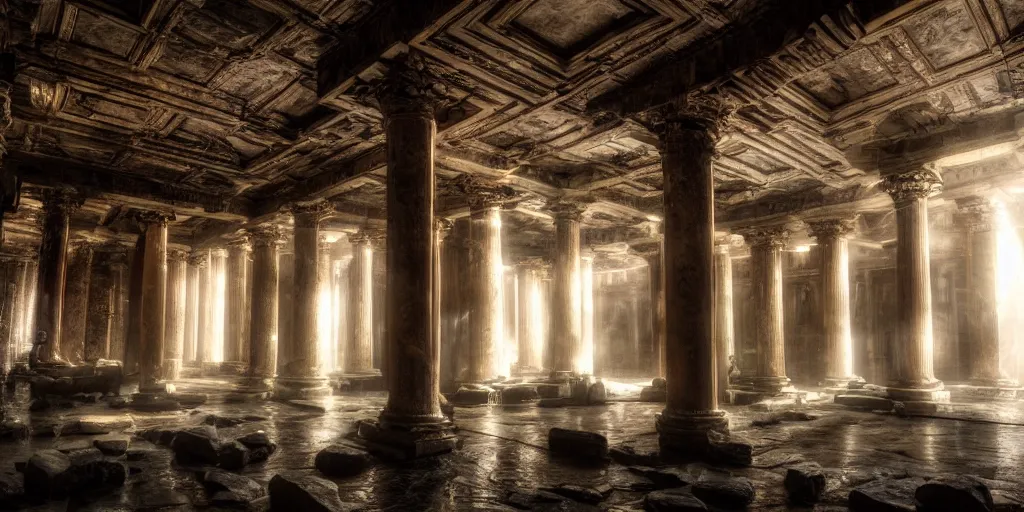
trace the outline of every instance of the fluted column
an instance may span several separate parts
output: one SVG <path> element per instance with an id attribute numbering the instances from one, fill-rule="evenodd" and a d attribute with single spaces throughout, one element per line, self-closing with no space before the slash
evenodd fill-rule
<path id="1" fill-rule="evenodd" d="M 933 366 L 933 345 L 927 198 L 939 189 L 939 180 L 929 171 L 921 170 L 890 175 L 883 178 L 881 187 L 893 197 L 896 210 L 897 236 L 896 266 L 897 292 L 897 322 L 896 337 L 893 341 L 893 359 L 890 365 L 889 396 L 895 400 L 910 401 L 948 399 L 948 392 L 943 391 L 943 383 L 935 378 Z"/>
<path id="2" fill-rule="evenodd" d="M 373 239 L 382 235 L 373 231 L 363 230 L 349 237 L 353 252 L 353 257 L 349 265 L 348 317 L 350 324 L 350 334 L 344 360 L 344 373 L 373 373 L 372 353 L 373 339 L 373 251 L 372 244 Z"/>
<path id="3" fill-rule="evenodd" d="M 518 319 L 518 353 L 520 370 L 539 371 L 542 367 L 542 348 L 541 337 L 543 333 L 540 325 L 542 312 L 542 298 L 538 270 L 535 264 L 526 264 L 517 265 Z"/>
<path id="4" fill-rule="evenodd" d="M 832 219 L 809 223 L 810 234 L 817 239 L 822 261 L 821 267 L 823 328 L 825 345 L 825 382 L 827 387 L 844 387 L 855 378 L 853 370 L 852 336 L 850 310 L 848 235 L 854 231 L 855 225 L 851 219 Z"/>
<path id="5" fill-rule="evenodd" d="M 443 85 L 429 74 L 426 64 L 418 55 L 409 54 L 392 61 L 377 94 L 383 115 L 387 144 L 387 276 L 385 376 L 389 392 L 387 402 L 378 424 L 362 423 L 358 433 L 373 444 L 386 444 L 411 458 L 452 451 L 456 443 L 451 422 L 441 413 L 439 397 L 439 352 L 433 332 L 434 226 L 434 147 L 436 128 L 433 115 Z"/>
<path id="6" fill-rule="evenodd" d="M 966 364 L 969 382 L 975 385 L 998 387 L 1014 387 L 1019 384 L 1008 377 L 1001 367 L 999 320 L 997 296 L 997 242 L 993 222 L 993 206 L 990 200 L 976 196 L 956 200 L 959 210 L 956 219 L 966 236 L 967 280 L 968 343 L 970 347 Z"/>
<path id="7" fill-rule="evenodd" d="M 154 212 L 140 213 L 139 220 L 144 227 L 145 246 L 142 281 L 141 328 L 141 341 L 139 353 L 139 393 L 159 392 L 166 390 L 159 382 L 163 375 L 163 368 L 167 279 L 167 244 L 168 222 L 172 219 L 171 215 Z"/>
<path id="8" fill-rule="evenodd" d="M 17 291 L 16 286 L 17 279 L 18 261 L 11 258 L 5 258 L 0 264 L 0 269 L 4 278 L 3 283 L 3 301 L 0 307 L 0 375 L 5 374 L 13 366 L 13 325 L 15 296 Z"/>
<path id="9" fill-rule="evenodd" d="M 124 370 L 126 375 L 137 375 L 139 370 L 140 347 L 142 342 L 142 328 L 143 277 L 146 245 L 146 238 L 144 232 L 145 227 L 141 226 L 144 233 L 137 237 L 132 256 L 128 280 L 129 284 L 127 306 L 127 325 L 124 352 Z"/>
<path id="10" fill-rule="evenodd" d="M 183 358 L 184 364 L 198 361 L 197 353 L 199 303 L 199 285 L 200 265 L 203 260 L 200 253 L 193 251 L 188 256 L 186 274 L 185 328 Z"/>
<path id="11" fill-rule="evenodd" d="M 442 287 L 443 279 L 448 278 L 442 274 L 442 257 L 444 250 L 444 242 L 451 230 L 453 222 L 447 218 L 434 217 L 433 265 L 431 282 L 433 291 L 432 304 L 433 339 L 432 346 L 437 351 L 435 355 L 439 369 L 441 358 L 441 345 L 444 341 L 442 337 Z"/>
<path id="12" fill-rule="evenodd" d="M 73 243 L 74 247 L 70 252 L 67 267 L 62 318 L 62 354 L 64 358 L 73 363 L 80 363 L 84 358 L 89 285 L 91 277 L 90 273 L 93 257 L 93 244 L 86 242 Z"/>
<path id="13" fill-rule="evenodd" d="M 729 242 L 726 240 L 715 245 L 714 266 L 715 288 L 715 343 L 718 393 L 719 401 L 728 401 L 729 373 L 729 358 L 734 354 L 733 292 L 732 265 Z"/>
<path id="14" fill-rule="evenodd" d="M 214 343 L 213 324 L 213 276 L 212 254 L 208 248 L 193 252 L 193 260 L 198 272 L 197 299 L 198 304 L 196 346 L 196 360 L 201 370 L 204 363 L 213 362 L 213 347 Z"/>
<path id="15" fill-rule="evenodd" d="M 38 259 L 33 259 L 29 263 L 26 273 L 26 283 L 22 321 L 24 325 L 23 336 L 22 342 L 27 351 L 31 346 L 32 342 L 35 338 L 37 333 L 37 303 L 39 271 Z"/>
<path id="16" fill-rule="evenodd" d="M 114 310 L 114 283 L 113 275 L 114 261 L 121 256 L 116 248 L 112 249 L 94 252 L 88 296 L 88 312 L 86 324 L 84 360 L 92 361 L 109 358 Z"/>
<path id="17" fill-rule="evenodd" d="M 62 359 L 62 322 L 68 246 L 70 215 L 82 205 L 83 201 L 75 195 L 74 191 L 67 189 L 47 189 L 43 195 L 43 229 L 38 261 L 39 265 L 38 287 L 36 294 L 35 321 L 36 329 L 46 333 L 49 343 L 40 350 L 40 360 L 49 360 Z"/>
<path id="18" fill-rule="evenodd" d="M 228 259 L 226 269 L 225 283 L 224 354 L 224 361 L 241 367 L 248 356 L 248 344 L 244 337 L 247 321 L 246 306 L 248 301 L 247 274 L 247 264 L 249 248 L 249 241 L 245 236 L 229 242 L 227 251 Z"/>
<path id="19" fill-rule="evenodd" d="M 295 204 L 292 209 L 294 224 L 294 268 L 292 318 L 292 338 L 279 345 L 278 358 L 278 375 L 275 382 L 275 392 L 282 397 L 298 397 L 305 398 L 329 395 L 330 391 L 322 371 L 318 341 L 319 242 L 321 222 L 330 211 L 329 203 L 324 202 Z"/>
<path id="20" fill-rule="evenodd" d="M 665 315 L 664 268 L 662 243 L 659 242 L 657 251 L 647 256 L 651 310 L 652 337 L 647 371 L 651 372 L 657 376 L 665 376 Z"/>
<path id="21" fill-rule="evenodd" d="M 128 279 L 129 275 L 128 254 L 122 251 L 113 256 L 110 262 L 111 296 L 111 306 L 110 339 L 107 358 L 124 362 L 125 352 L 125 344 L 127 333 L 128 305 Z"/>
<path id="22" fill-rule="evenodd" d="M 742 233 L 751 249 L 751 276 L 753 292 L 753 303 L 756 352 L 755 373 L 752 380 L 755 391 L 770 394 L 776 394 L 790 383 L 786 376 L 783 308 L 782 295 L 782 251 L 788 239 L 789 232 L 782 226 L 773 226 L 748 230 Z"/>
<path id="23" fill-rule="evenodd" d="M 276 225 L 266 225 L 251 231 L 253 251 L 252 274 L 253 279 L 251 300 L 252 310 L 250 324 L 251 337 L 248 376 L 248 388 L 263 392 L 271 392 L 277 364 L 279 279 L 279 262 L 278 253 L 282 235 Z"/>
<path id="24" fill-rule="evenodd" d="M 581 260 L 581 352 L 579 372 L 589 374 L 594 374 L 594 312 L 593 289 L 593 272 L 594 260 L 593 256 L 583 256 Z"/>
<path id="25" fill-rule="evenodd" d="M 662 450 L 702 453 L 708 444 L 708 431 L 728 431 L 728 417 L 718 407 L 716 367 L 713 265 L 714 241 L 714 202 L 712 161 L 724 112 L 724 107 L 711 96 L 696 102 L 686 110 L 668 110 L 650 120 L 659 137 L 664 181 L 664 204 L 663 241 L 666 320 L 665 325 L 665 352 L 667 392 L 665 409 L 655 422 Z"/>
<path id="26" fill-rule="evenodd" d="M 317 343 L 320 350 L 319 360 L 321 365 L 323 374 L 328 374 L 334 371 L 334 362 L 340 349 L 333 327 L 333 315 L 334 307 L 332 287 L 332 262 L 331 255 L 332 244 L 325 235 L 321 234 L 318 241 L 317 274 L 317 306 L 318 310 L 317 321 Z"/>
<path id="27" fill-rule="evenodd" d="M 12 354 L 16 356 L 24 351 L 30 328 L 27 316 L 28 302 L 31 298 L 31 283 L 30 272 L 35 263 L 26 257 L 20 260 L 16 276 L 16 292 L 11 345 Z"/>
<path id="28" fill-rule="evenodd" d="M 185 278 L 187 253 L 180 250 L 172 250 L 167 252 L 166 265 L 166 281 L 164 346 L 162 379 L 174 381 L 179 378 L 184 356 L 186 295 L 186 285 Z"/>
<path id="29" fill-rule="evenodd" d="M 470 325 L 469 367 L 466 378 L 470 382 L 480 382 L 492 380 L 500 376 L 509 376 L 509 368 L 503 357 L 504 323 L 503 310 L 503 267 L 501 251 L 501 218 L 499 205 L 484 198 L 476 197 L 471 205 L 471 222 L 472 256 L 470 284 L 473 288 L 469 317 Z"/>
<path id="30" fill-rule="evenodd" d="M 582 353 L 582 286 L 580 276 L 580 221 L 585 207 L 575 203 L 558 203 L 553 208 L 556 229 L 555 254 L 552 288 L 551 319 L 551 370 L 555 372 L 568 372 L 577 373 L 581 371 Z"/>

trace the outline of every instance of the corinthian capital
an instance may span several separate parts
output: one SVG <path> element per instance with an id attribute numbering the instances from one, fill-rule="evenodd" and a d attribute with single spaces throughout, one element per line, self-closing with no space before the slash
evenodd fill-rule
<path id="1" fill-rule="evenodd" d="M 766 227 L 756 227 L 740 231 L 747 244 L 754 248 L 760 247 L 777 248 L 781 248 L 785 246 L 789 237 L 789 232 L 784 226 L 770 226 Z"/>
<path id="2" fill-rule="evenodd" d="M 73 213 L 84 204 L 84 200 L 74 189 L 62 187 L 58 188 L 46 189 L 42 194 L 43 210 L 49 215 L 55 214 L 62 215 L 69 215 Z"/>
<path id="3" fill-rule="evenodd" d="M 957 225 L 969 232 L 979 232 L 990 231 L 992 227 L 993 206 L 991 200 L 977 196 L 970 196 L 970 197 L 955 199 L 959 210 L 955 215 L 954 219 Z"/>
<path id="4" fill-rule="evenodd" d="M 209 263 L 210 255 L 208 250 L 193 250 L 193 252 L 189 254 L 188 261 L 189 265 L 195 266 L 197 268 L 201 269 L 206 267 Z"/>
<path id="5" fill-rule="evenodd" d="M 375 93 L 386 123 L 389 117 L 397 115 L 412 114 L 433 117 L 435 111 L 447 97 L 447 88 L 442 80 L 430 70 L 422 56 L 412 51 L 398 57 L 388 63 L 388 71 L 377 87 Z"/>
<path id="6" fill-rule="evenodd" d="M 514 199 L 516 195 L 514 189 L 507 185 L 485 181 L 468 174 L 462 174 L 452 181 L 451 187 L 467 198 L 471 210 L 477 211 L 489 208 L 500 207 Z"/>
<path id="7" fill-rule="evenodd" d="M 587 204 L 584 201 L 576 199 L 560 199 L 549 204 L 549 209 L 556 220 L 567 220 L 580 221 L 587 208 Z"/>
<path id="8" fill-rule="evenodd" d="M 442 241 L 446 238 L 454 224 L 452 220 L 447 218 L 434 216 L 434 229 L 437 236 L 438 242 Z"/>
<path id="9" fill-rule="evenodd" d="M 727 123 L 733 109 L 720 95 L 707 93 L 691 93 L 675 102 L 647 111 L 638 116 L 641 123 L 660 138 L 663 143 L 667 145 L 692 139 L 713 149 Z"/>
<path id="10" fill-rule="evenodd" d="M 856 230 L 856 226 L 855 219 L 828 219 L 824 220 L 808 222 L 808 231 L 811 236 L 819 240 L 830 239 L 838 239 L 852 233 Z"/>
<path id="11" fill-rule="evenodd" d="M 935 173 L 924 169 L 910 171 L 886 176 L 882 178 L 881 188 L 890 195 L 896 204 L 916 199 L 926 198 L 937 193 L 941 188 L 941 180 Z"/>
<path id="12" fill-rule="evenodd" d="M 173 213 L 169 213 L 156 211 L 138 211 L 135 215 L 135 219 L 141 226 L 146 227 L 153 225 L 165 226 L 171 221 L 175 219 L 175 215 Z"/>
<path id="13" fill-rule="evenodd" d="M 249 234 L 253 247 L 268 247 L 274 245 L 280 244 L 283 238 L 281 229 L 275 224 L 268 224 L 255 227 L 249 230 Z"/>
<path id="14" fill-rule="evenodd" d="M 304 202 L 296 203 L 291 206 L 291 211 L 294 217 L 295 227 L 300 228 L 306 228 L 317 227 L 321 221 L 329 215 L 333 210 L 332 206 L 326 201 L 315 201 L 313 202 Z"/>

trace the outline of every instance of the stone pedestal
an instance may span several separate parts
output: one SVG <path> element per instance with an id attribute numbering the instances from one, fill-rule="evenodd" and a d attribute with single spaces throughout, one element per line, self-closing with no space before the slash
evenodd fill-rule
<path id="1" fill-rule="evenodd" d="M 788 238 L 788 232 L 782 226 L 772 226 L 743 231 L 743 235 L 751 249 L 751 276 L 754 295 L 755 336 L 757 351 L 755 372 L 751 380 L 755 392 L 770 396 L 778 393 L 790 383 L 785 374 L 785 346 L 783 324 L 782 281 L 782 250 Z"/>
<path id="2" fill-rule="evenodd" d="M 273 390 L 273 381 L 277 364 L 279 273 L 278 250 L 281 239 L 281 233 L 277 226 L 271 225 L 254 229 L 251 233 L 253 252 L 252 276 L 253 282 L 251 299 L 252 311 L 250 324 L 251 340 L 246 389 L 256 393 L 266 393 Z"/>
<path id="3" fill-rule="evenodd" d="M 62 358 L 62 322 L 69 230 L 69 215 L 82 205 L 83 201 L 71 189 L 49 189 L 43 192 L 43 230 L 39 251 L 35 314 L 35 330 L 47 333 L 48 343 L 40 351 L 40 360 L 51 361 Z"/>
<path id="4" fill-rule="evenodd" d="M 311 398 L 330 395 L 330 388 L 322 370 L 318 340 L 319 247 L 320 227 L 322 221 L 330 210 L 329 204 L 325 202 L 295 204 L 292 209 L 294 220 L 294 265 L 292 317 L 292 337 L 279 344 L 277 377 L 275 381 L 275 394 L 280 398 Z"/>
<path id="5" fill-rule="evenodd" d="M 167 229 L 171 216 L 154 212 L 140 213 L 139 220 L 144 227 L 145 247 L 142 280 L 141 328 L 139 354 L 139 393 L 152 393 L 165 391 L 165 386 L 161 383 L 164 346 L 167 279 Z"/>
<path id="6" fill-rule="evenodd" d="M 893 341 L 893 354 L 887 391 L 890 399 L 904 401 L 937 401 L 948 400 L 948 392 L 943 390 L 943 383 L 934 377 L 933 362 L 933 346 L 927 197 L 939 189 L 939 181 L 930 171 L 921 170 L 890 175 L 883 178 L 881 187 L 893 197 L 896 210 L 897 232 L 896 270 L 897 288 L 897 324 L 896 337 Z"/>
<path id="7" fill-rule="evenodd" d="M 551 327 L 550 348 L 551 360 L 549 367 L 551 371 L 579 373 L 581 369 L 582 347 L 582 289 L 580 275 L 580 220 L 585 209 L 582 204 L 566 202 L 553 205 L 552 210 L 555 218 L 556 234 L 556 251 L 553 272 L 550 323 Z"/>
<path id="8" fill-rule="evenodd" d="M 165 312 L 164 359 L 162 379 L 173 381 L 178 379 L 182 368 L 184 347 L 185 331 L 186 284 L 185 279 L 187 253 L 179 250 L 168 251 L 167 262 Z"/>
<path id="9" fill-rule="evenodd" d="M 422 61 L 412 55 L 392 63 L 378 96 L 383 113 L 387 142 L 387 282 L 386 377 L 389 392 L 387 403 L 377 422 L 361 423 L 358 434 L 373 450 L 396 457 L 411 458 L 445 453 L 455 448 L 457 441 L 452 423 L 441 411 L 439 385 L 439 347 L 432 331 L 434 264 L 434 146 L 435 126 L 433 115 L 435 89 Z"/>
<path id="10" fill-rule="evenodd" d="M 823 327 L 825 343 L 825 385 L 829 388 L 845 388 L 851 380 L 857 379 L 853 372 L 853 356 L 850 311 L 849 284 L 849 258 L 847 236 L 854 231 L 855 225 L 851 219 L 832 219 L 809 223 L 810 234 L 817 239 L 821 255 L 822 303 Z"/>
<path id="11" fill-rule="evenodd" d="M 353 255 L 349 268 L 348 317 L 350 323 L 348 341 L 344 356 L 344 374 L 364 374 L 373 373 L 372 353 L 373 339 L 373 239 L 381 236 L 378 232 L 365 230 L 349 237 L 352 244 Z"/>

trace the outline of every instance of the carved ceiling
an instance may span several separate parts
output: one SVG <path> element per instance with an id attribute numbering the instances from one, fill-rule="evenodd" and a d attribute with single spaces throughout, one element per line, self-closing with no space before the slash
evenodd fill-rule
<path id="1" fill-rule="evenodd" d="M 117 235 L 119 213 L 136 207 L 175 210 L 172 239 L 186 244 L 211 244 L 245 226 L 277 218 L 290 201 L 326 198 L 336 206 L 335 228 L 349 229 L 384 219 L 385 142 L 379 113 L 365 91 L 399 51 L 418 51 L 447 85 L 455 104 L 438 115 L 438 212 L 464 216 L 467 204 L 448 184 L 464 173 L 511 185 L 517 197 L 504 216 L 514 250 L 530 258 L 543 234 L 553 231 L 546 205 L 567 195 L 588 201 L 583 243 L 598 246 L 651 239 L 651 222 L 660 218 L 662 181 L 657 138 L 636 121 L 637 114 L 690 90 L 704 90 L 727 97 L 739 107 L 719 144 L 715 161 L 717 217 L 723 227 L 827 213 L 832 210 L 883 211 L 892 204 L 875 186 L 886 162 L 913 151 L 915 165 L 944 159 L 952 185 L 970 187 L 993 173 L 970 171 L 986 164 L 1011 181 L 1021 172 L 1018 114 L 1024 98 L 1024 0 L 886 0 L 849 4 L 840 0 L 481 0 L 424 0 L 412 3 L 381 0 L 8 0 L 11 41 L 18 60 L 7 157 L 32 186 L 72 185 L 89 196 L 75 223 Z M 1007 142 L 1006 158 L 994 164 L 983 155 L 953 165 L 920 141 L 952 133 L 969 138 L 963 126 L 994 118 L 1009 120 L 1000 133 L 978 132 L 975 146 Z M 36 203 L 29 199 L 11 229 L 30 237 Z"/>

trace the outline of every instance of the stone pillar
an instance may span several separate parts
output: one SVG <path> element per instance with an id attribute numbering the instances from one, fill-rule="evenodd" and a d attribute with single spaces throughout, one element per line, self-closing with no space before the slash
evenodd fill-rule
<path id="1" fill-rule="evenodd" d="M 708 431 L 726 432 L 729 428 L 726 413 L 718 409 L 716 373 L 713 265 L 714 241 L 714 204 L 712 159 L 718 138 L 723 107 L 711 97 L 695 102 L 688 111 L 670 111 L 651 120 L 659 137 L 664 180 L 663 254 L 666 314 L 665 329 L 665 350 L 667 393 L 665 409 L 657 419 L 656 425 L 662 450 L 702 453 L 708 446 Z"/>
<path id="2" fill-rule="evenodd" d="M 38 261 L 34 259 L 29 262 L 27 270 L 27 281 L 23 321 L 24 326 L 23 335 L 23 343 L 26 348 L 25 350 L 29 350 L 35 337 L 37 323 L 36 321 L 39 269 Z"/>
<path id="3" fill-rule="evenodd" d="M 318 310 L 317 321 L 317 343 L 320 350 L 319 360 L 322 368 L 321 372 L 326 375 L 334 371 L 334 362 L 340 349 L 333 328 L 333 316 L 334 306 L 332 288 L 332 273 L 331 244 L 325 235 L 320 235 L 318 243 L 317 272 L 317 306 Z"/>
<path id="4" fill-rule="evenodd" d="M 90 273 L 93 256 L 93 245 L 87 242 L 73 243 L 74 248 L 70 252 L 67 267 L 62 318 L 62 356 L 70 362 L 78 364 L 83 360 L 85 349 L 85 342 Z"/>
<path id="5" fill-rule="evenodd" d="M 350 324 L 350 332 L 344 358 L 344 374 L 373 373 L 372 355 L 373 337 L 373 253 L 372 242 L 377 233 L 364 230 L 349 237 L 353 252 L 353 257 L 349 265 L 348 317 Z"/>
<path id="6" fill-rule="evenodd" d="M 204 262 L 201 253 L 194 251 L 188 255 L 188 264 L 186 272 L 185 328 L 183 358 L 185 363 L 190 363 L 198 361 L 197 343 L 199 332 L 198 328 L 199 306 L 199 285 L 200 267 Z"/>
<path id="7" fill-rule="evenodd" d="M 2 307 L 0 311 L 0 375 L 5 375 L 13 365 L 13 325 L 15 296 L 17 291 L 16 287 L 18 262 L 14 259 L 6 259 L 0 264 L 0 268 L 4 277 L 3 284 L 4 285 Z"/>
<path id="8" fill-rule="evenodd" d="M 295 267 L 294 262 L 295 258 L 292 252 L 279 254 L 278 303 L 278 322 L 276 352 L 276 371 L 279 372 L 281 368 L 281 353 L 287 345 L 291 344 L 294 337 L 293 323 L 294 319 L 294 302 L 295 298 L 294 289 L 294 271 Z"/>
<path id="9" fill-rule="evenodd" d="M 518 316 L 518 350 L 520 371 L 527 370 L 535 372 L 542 370 L 542 348 L 541 337 L 543 333 L 540 325 L 542 310 L 542 301 L 538 270 L 534 264 L 521 264 L 517 266 Z"/>
<path id="10" fill-rule="evenodd" d="M 850 302 L 850 292 L 848 235 L 854 231 L 855 225 L 851 219 L 833 219 L 809 223 L 810 234 L 817 240 L 822 260 L 821 274 L 822 284 L 822 301 L 823 329 L 825 345 L 825 386 L 835 388 L 846 387 L 850 381 L 856 379 L 853 372 L 853 357 Z"/>
<path id="11" fill-rule="evenodd" d="M 556 250 L 552 284 L 550 369 L 554 372 L 577 373 L 581 371 L 582 351 L 582 324 L 581 320 L 582 290 L 580 275 L 580 222 L 584 209 L 582 205 L 571 203 L 560 203 L 553 207 L 556 230 Z"/>
<path id="12" fill-rule="evenodd" d="M 453 225 L 451 220 L 435 216 L 434 223 L 433 262 L 432 286 L 433 298 L 432 296 L 433 345 L 437 350 L 438 378 L 440 382 L 440 366 L 441 360 L 440 348 L 443 342 L 442 333 L 442 284 L 445 277 L 442 270 L 442 260 L 444 241 L 450 232 Z"/>
<path id="13" fill-rule="evenodd" d="M 198 273 L 197 296 L 198 310 L 196 332 L 196 360 L 200 369 L 204 368 L 203 363 L 213 362 L 213 347 L 214 343 L 213 326 L 213 312 L 214 308 L 213 297 L 214 287 L 212 277 L 212 256 L 209 248 L 193 252 L 193 261 Z"/>
<path id="14" fill-rule="evenodd" d="M 773 395 L 790 384 L 786 376 L 784 326 L 783 319 L 782 250 L 787 242 L 789 233 L 783 226 L 749 229 L 742 234 L 751 248 L 751 276 L 753 292 L 754 330 L 757 355 L 754 374 L 751 381 L 756 392 Z"/>
<path id="15" fill-rule="evenodd" d="M 124 354 L 124 369 L 125 375 L 134 375 L 138 373 L 142 330 L 143 279 L 146 244 L 146 238 L 144 233 L 137 238 L 130 264 L 127 317 L 127 324 Z"/>
<path id="16" fill-rule="evenodd" d="M 127 253 L 122 250 L 110 256 L 109 267 L 111 286 L 111 318 L 109 329 L 110 342 L 107 355 L 109 359 L 119 360 L 123 362 L 125 353 L 125 343 L 127 332 L 128 300 L 128 284 L 129 270 Z"/>
<path id="17" fill-rule="evenodd" d="M 36 329 L 46 333 L 49 342 L 40 351 L 40 360 L 50 361 L 62 358 L 62 321 L 68 245 L 70 215 L 82 205 L 83 201 L 70 189 L 47 189 L 43 194 L 43 229 L 38 261 L 39 266 L 38 287 L 36 292 L 35 323 Z"/>
<path id="18" fill-rule="evenodd" d="M 594 374 L 594 314 L 593 291 L 593 271 L 594 257 L 585 255 L 581 260 L 581 361 L 579 369 L 580 373 Z M 639 349 L 636 354 L 639 356 Z"/>
<path id="19" fill-rule="evenodd" d="M 466 378 L 468 382 L 482 382 L 492 380 L 500 376 L 509 376 L 509 366 L 504 363 L 503 345 L 504 335 L 503 296 L 503 265 L 501 251 L 501 218 L 499 205 L 479 197 L 471 198 L 471 219 L 472 259 L 470 281 L 472 301 L 469 312 L 470 330 L 469 366 Z"/>
<path id="20" fill-rule="evenodd" d="M 1000 347 L 999 318 L 997 298 L 997 241 L 993 223 L 991 202 L 984 198 L 973 196 L 956 200 L 959 210 L 956 220 L 966 233 L 967 277 L 967 295 L 969 358 L 966 365 L 970 384 L 991 387 L 1016 387 L 1019 383 L 1008 378 L 1000 365 Z"/>
<path id="21" fill-rule="evenodd" d="M 166 286 L 164 332 L 163 368 L 162 379 L 171 381 L 179 379 L 184 357 L 186 293 L 186 285 L 185 278 L 187 253 L 180 250 L 172 250 L 167 253 L 166 264 Z"/>
<path id="22" fill-rule="evenodd" d="M 163 374 L 162 365 L 164 354 L 165 312 L 167 284 L 167 244 L 168 222 L 173 218 L 169 215 L 155 212 L 140 213 L 139 220 L 145 227 L 145 247 L 142 280 L 141 330 L 139 357 L 139 393 L 148 393 L 166 391 L 159 382 Z"/>
<path id="23" fill-rule="evenodd" d="M 25 350 L 24 348 L 28 337 L 29 328 L 28 323 L 28 302 L 31 298 L 31 285 L 30 270 L 35 266 L 33 262 L 26 258 L 21 260 L 17 271 L 16 280 L 16 299 L 13 322 L 12 342 L 12 353 L 16 356 Z"/>
<path id="24" fill-rule="evenodd" d="M 251 231 L 253 249 L 251 306 L 250 327 L 251 338 L 247 387 L 258 392 L 270 392 L 273 388 L 273 380 L 277 366 L 278 326 L 279 271 L 278 251 L 282 236 L 276 225 L 266 225 Z"/>
<path id="25" fill-rule="evenodd" d="M 222 365 L 227 352 L 226 341 L 226 299 L 227 289 L 227 251 L 223 249 L 211 249 L 210 284 L 211 325 L 212 329 L 211 361 L 215 362 L 214 368 L 217 373 L 223 373 L 224 369 Z"/>
<path id="26" fill-rule="evenodd" d="M 247 264 L 249 248 L 249 242 L 246 236 L 232 241 L 228 244 L 224 302 L 225 306 L 224 329 L 224 361 L 241 369 L 249 355 L 246 341 L 244 337 L 245 329 L 244 325 L 248 319 L 245 311 L 248 297 L 247 288 Z"/>
<path id="27" fill-rule="evenodd" d="M 94 252 L 91 273 L 88 296 L 88 313 L 86 321 L 84 359 L 92 362 L 109 357 L 111 337 L 111 326 L 114 314 L 113 295 L 114 282 L 112 261 L 120 255 L 108 249 Z"/>
<path id="28" fill-rule="evenodd" d="M 279 344 L 277 376 L 274 389 L 278 396 L 288 398 L 312 398 L 330 394 L 330 389 L 322 372 L 318 342 L 318 330 L 319 252 L 320 225 L 330 210 L 329 204 L 325 202 L 295 204 L 292 209 L 294 220 L 294 281 L 292 311 L 292 338 Z"/>
<path id="29" fill-rule="evenodd" d="M 434 221 L 434 147 L 436 128 L 433 115 L 440 83 L 428 75 L 425 63 L 417 55 L 406 55 L 392 62 L 383 83 L 376 93 L 383 113 L 387 145 L 387 261 L 386 344 L 388 400 L 377 424 L 365 422 L 360 424 L 359 434 L 372 444 L 384 444 L 410 458 L 449 452 L 457 445 L 452 425 L 439 408 L 439 348 L 433 335 Z"/>
<path id="30" fill-rule="evenodd" d="M 938 178 L 926 169 L 883 176 L 882 188 L 892 196 L 896 210 L 897 234 L 896 266 L 897 290 L 897 322 L 896 337 L 893 341 L 893 357 L 890 365 L 889 396 L 895 400 L 914 401 L 948 400 L 948 392 L 943 391 L 943 383 L 934 376 L 928 221 L 928 196 L 937 191 L 940 185 Z"/>
<path id="31" fill-rule="evenodd" d="M 650 352 L 649 371 L 655 375 L 663 377 L 665 373 L 665 308 L 664 277 L 663 268 L 664 268 L 662 243 L 658 242 L 658 251 L 646 257 L 648 268 L 651 309 L 652 335 L 652 346 Z"/>
<path id="32" fill-rule="evenodd" d="M 715 294 L 715 342 L 718 396 L 720 401 L 728 401 L 729 373 L 729 359 L 734 353 L 733 341 L 734 337 L 733 312 L 732 266 L 729 242 L 716 244 L 714 260 Z"/>

